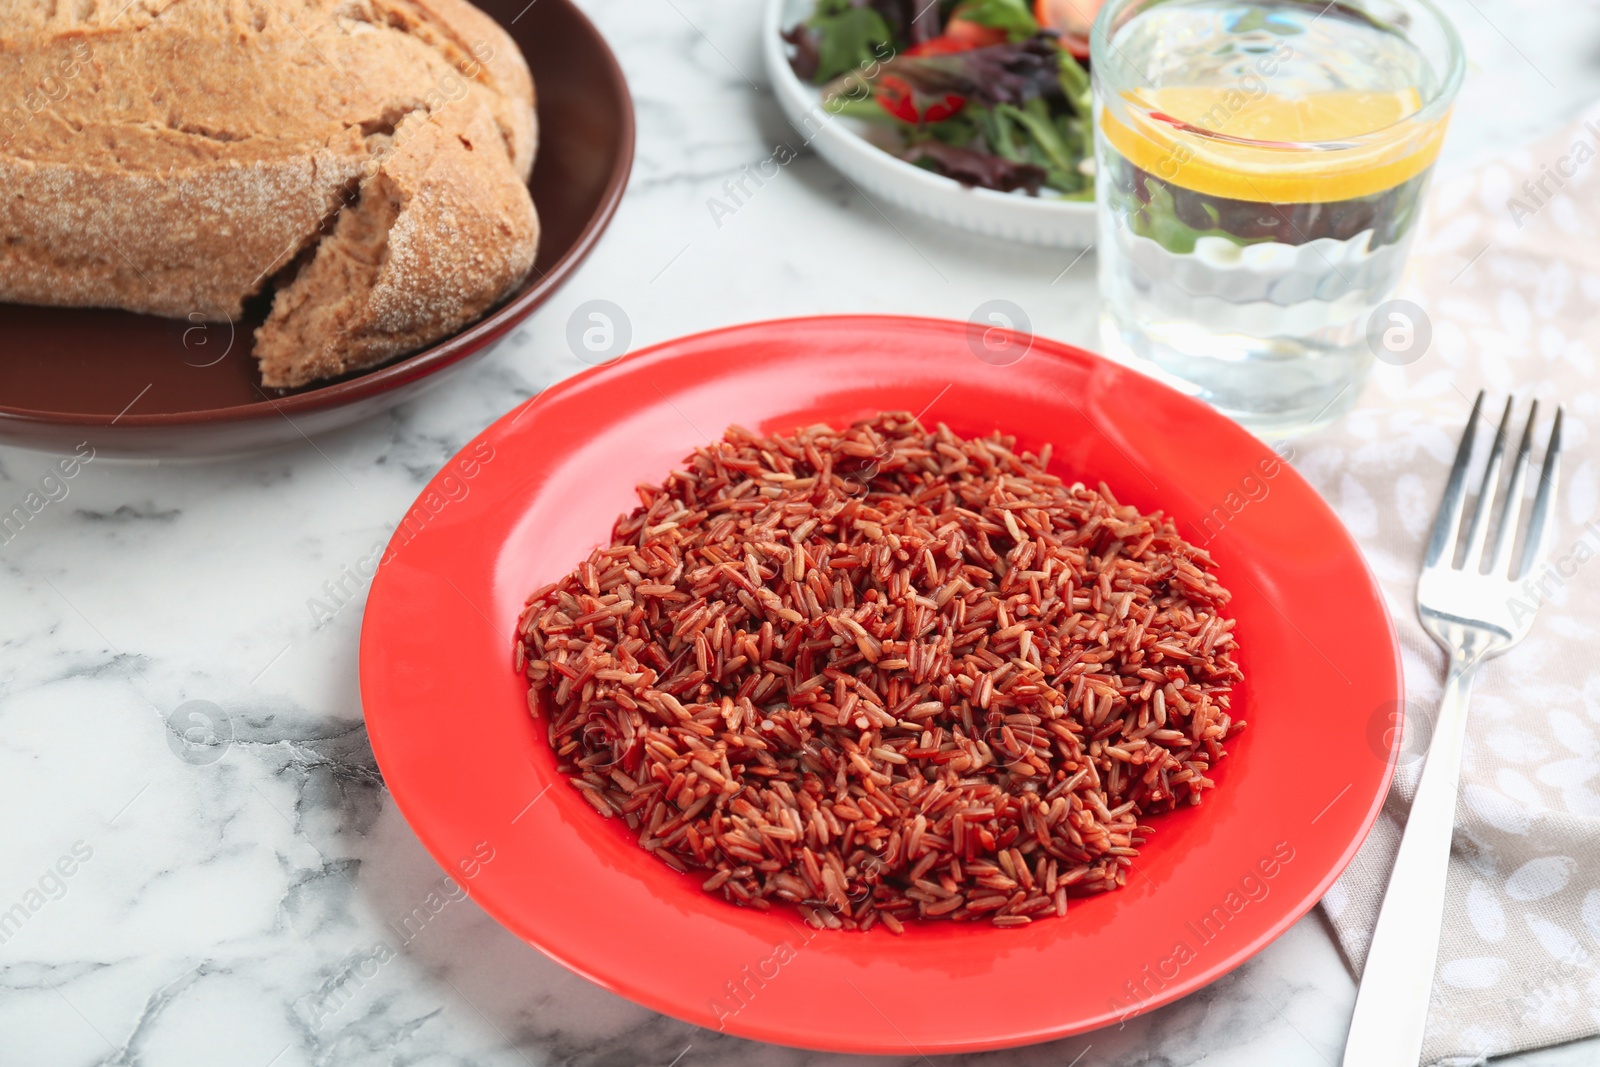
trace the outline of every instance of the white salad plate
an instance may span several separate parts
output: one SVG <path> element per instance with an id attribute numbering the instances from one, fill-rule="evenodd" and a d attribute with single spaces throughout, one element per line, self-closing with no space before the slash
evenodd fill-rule
<path id="1" fill-rule="evenodd" d="M 810 16 L 815 0 L 769 0 L 763 31 L 763 55 L 772 88 L 786 116 L 802 139 L 874 203 L 888 203 L 947 225 L 1011 241 L 1064 248 L 1086 248 L 1094 244 L 1094 204 L 1086 202 L 965 187 L 958 182 L 902 160 L 870 141 L 866 123 L 826 112 L 819 89 L 801 81 L 792 70 L 782 32 Z"/>

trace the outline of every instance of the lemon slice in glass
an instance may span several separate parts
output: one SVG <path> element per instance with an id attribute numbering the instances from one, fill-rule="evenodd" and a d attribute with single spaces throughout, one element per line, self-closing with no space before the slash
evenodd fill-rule
<path id="1" fill-rule="evenodd" d="M 1234 87 L 1168 87 L 1125 92 L 1118 109 L 1102 108 L 1101 128 L 1109 143 L 1133 165 L 1166 182 L 1206 194 L 1244 201 L 1291 204 L 1341 201 L 1380 193 L 1399 185 L 1425 170 L 1437 156 L 1446 120 L 1416 121 L 1421 102 L 1416 91 L 1332 90 L 1296 96 L 1266 94 L 1252 97 Z"/>

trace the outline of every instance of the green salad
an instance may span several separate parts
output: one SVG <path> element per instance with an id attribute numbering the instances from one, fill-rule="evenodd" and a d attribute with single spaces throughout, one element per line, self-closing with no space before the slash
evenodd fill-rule
<path id="1" fill-rule="evenodd" d="M 1088 200 L 1093 198 L 1092 117 L 1085 10 L 1099 4 L 1058 4 L 1042 0 L 1032 9 L 1024 0 L 820 0 L 810 18 L 786 31 L 792 67 L 801 79 L 823 88 L 828 111 L 883 124 L 900 158 L 970 186 Z M 1044 22 L 1058 6 L 1066 12 L 1055 24 Z"/>

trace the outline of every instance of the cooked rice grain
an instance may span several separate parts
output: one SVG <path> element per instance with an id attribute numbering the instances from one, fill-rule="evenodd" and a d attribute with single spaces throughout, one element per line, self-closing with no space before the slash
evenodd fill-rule
<path id="1" fill-rule="evenodd" d="M 733 903 L 765 909 L 786 900 L 819 928 L 864 929 L 879 921 L 897 934 L 908 919 L 984 920 L 1003 927 L 1067 913 L 1067 897 L 1122 886 L 1153 814 L 1200 800 L 1227 739 L 1245 726 L 1230 716 L 1230 692 L 1239 679 L 1227 592 L 1214 578 L 1209 554 L 1183 540 L 1170 520 L 1118 503 L 1108 487 L 1066 486 L 1007 436 L 962 440 L 941 424 L 932 434 L 900 412 L 836 431 L 822 425 L 767 438 L 735 426 L 659 484 L 639 487 L 642 506 L 617 522 L 612 540 L 558 582 L 534 592 L 520 620 L 517 658 L 531 686 L 529 708 L 550 710 L 549 738 L 564 772 L 602 816 L 623 818 L 645 849 Z"/>

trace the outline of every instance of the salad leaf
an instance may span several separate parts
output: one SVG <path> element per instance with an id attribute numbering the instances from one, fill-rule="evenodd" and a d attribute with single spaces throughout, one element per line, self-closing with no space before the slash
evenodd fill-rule
<path id="1" fill-rule="evenodd" d="M 913 45 L 923 43 L 939 36 L 941 32 L 941 22 L 939 6 L 934 0 L 907 0 L 912 7 L 911 16 L 908 27 L 908 36 Z"/>
<path id="2" fill-rule="evenodd" d="M 973 102 L 992 106 L 999 103 L 1020 104 L 1037 97 L 1061 97 L 1062 90 L 1057 71 L 1057 56 L 1061 54 L 1048 37 L 1038 36 L 1019 42 L 1000 44 L 957 53 L 917 56 L 900 55 L 882 65 L 881 75 L 896 75 L 914 89 L 928 95 L 957 94 Z"/>
<path id="3" fill-rule="evenodd" d="M 856 4 L 876 10 L 890 28 L 892 41 L 913 44 L 939 35 L 941 31 L 941 4 L 938 0 L 856 0 Z"/>
<path id="4" fill-rule="evenodd" d="M 1064 49 L 1060 52 L 1058 76 L 1063 93 L 1070 105 L 1074 117 L 1058 114 L 1056 124 L 1070 155 L 1080 161 L 1092 161 L 1094 157 L 1092 88 L 1088 73 L 1072 54 Z M 1062 191 L 1075 191 L 1089 184 L 1087 175 L 1074 166 L 1073 187 Z"/>
<path id="5" fill-rule="evenodd" d="M 1019 109 L 1012 105 L 998 105 L 992 109 L 974 104 L 954 119 L 928 125 L 921 133 L 950 145 L 971 148 L 1024 168 L 1017 176 L 1010 167 L 979 176 L 971 167 L 961 167 L 974 179 L 972 183 L 1009 192 L 1009 187 L 1031 189 L 1028 183 L 1013 184 L 1025 176 L 1030 183 L 1038 170 L 1044 174 L 1041 184 L 1075 200 L 1093 195 L 1091 180 L 1077 168 L 1079 156 L 1072 150 L 1078 139 L 1072 124 L 1080 120 L 1063 115 L 1051 116 L 1044 102 L 1036 100 Z"/>
<path id="6" fill-rule="evenodd" d="M 1088 117 L 1092 115 L 1092 95 L 1091 82 L 1087 71 L 1071 53 L 1063 49 L 1059 53 L 1058 79 L 1063 93 L 1080 116 Z"/>
<path id="7" fill-rule="evenodd" d="M 794 51 L 790 59 L 790 64 L 797 77 L 806 82 L 814 81 L 817 75 L 820 63 L 817 34 L 803 23 L 781 32 L 782 39 L 793 47 Z"/>
<path id="8" fill-rule="evenodd" d="M 908 161 L 921 165 L 953 179 L 968 187 L 979 186 L 1004 192 L 1023 189 L 1035 196 L 1046 177 L 1045 169 L 1032 163 L 1015 162 L 968 147 L 950 145 L 936 139 L 916 143 L 901 156 Z"/>
<path id="9" fill-rule="evenodd" d="M 1012 41 L 1026 40 L 1039 32 L 1039 26 L 1025 0 L 965 0 L 954 9 L 952 18 L 960 18 L 984 26 L 1005 31 Z"/>
<path id="10" fill-rule="evenodd" d="M 1018 135 L 1013 125 L 1004 113 L 998 110 L 979 107 L 969 107 L 968 112 L 977 130 L 981 134 L 993 153 L 1013 162 L 1024 162 L 1025 158 L 1017 139 Z"/>
<path id="11" fill-rule="evenodd" d="M 1092 196 L 1093 188 L 1094 160 L 1092 125 L 1088 117 L 1056 115 L 1055 124 L 1064 142 L 1068 145 L 1071 156 L 1077 161 L 1065 182 L 1055 187 L 1064 191 L 1088 191 Z"/>
<path id="12" fill-rule="evenodd" d="M 1050 165 L 1058 170 L 1069 171 L 1075 167 L 1075 159 L 1051 119 L 1043 100 L 1035 98 L 1022 107 L 1001 103 L 996 109 L 1025 129 Z"/>
<path id="13" fill-rule="evenodd" d="M 904 125 L 900 120 L 886 111 L 875 98 L 869 95 L 861 99 L 854 99 L 840 95 L 824 101 L 823 107 L 828 114 L 858 120 L 882 123 L 898 126 Z"/>
<path id="14" fill-rule="evenodd" d="M 862 68 L 876 61 L 880 57 L 879 47 L 887 49 L 892 40 L 891 31 L 883 16 L 871 7 L 856 6 L 849 0 L 822 0 L 806 24 L 813 32 L 817 56 L 816 68 L 808 80 L 826 81 Z"/>

